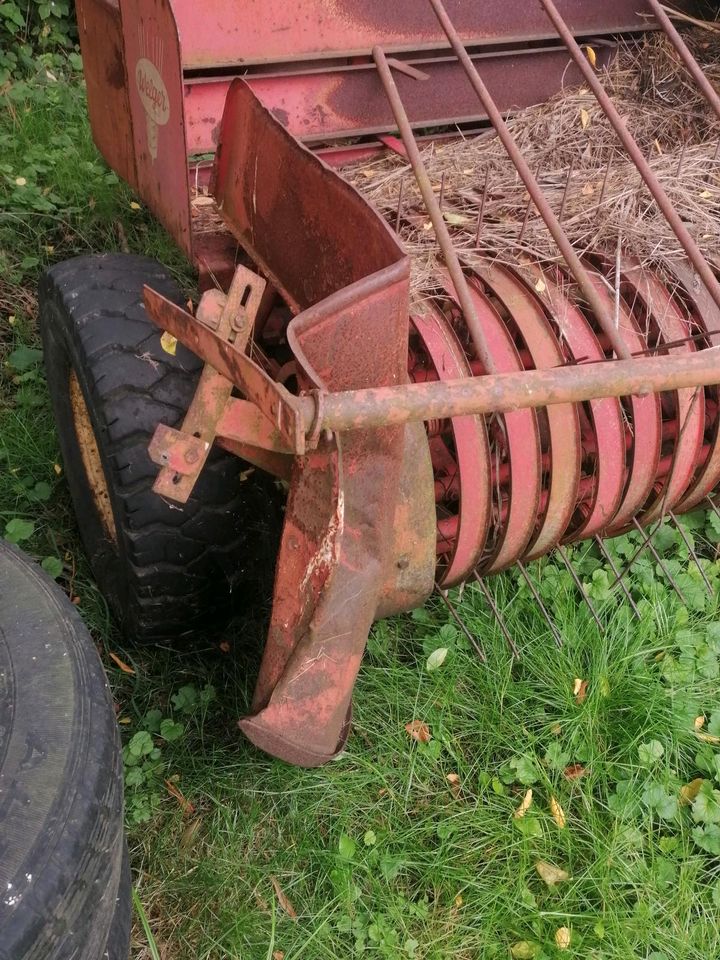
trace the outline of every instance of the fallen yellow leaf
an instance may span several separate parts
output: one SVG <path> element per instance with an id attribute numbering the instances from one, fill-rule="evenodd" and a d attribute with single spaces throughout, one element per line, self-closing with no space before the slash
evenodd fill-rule
<path id="1" fill-rule="evenodd" d="M 720 736 L 716 736 L 703 732 L 697 731 L 696 735 L 701 741 L 706 743 L 715 745 L 720 743 Z"/>
<path id="2" fill-rule="evenodd" d="M 559 829 L 563 829 L 566 825 L 566 817 L 563 809 L 556 797 L 551 796 L 549 803 L 550 812 Z"/>
<path id="3" fill-rule="evenodd" d="M 19 186 L 25 186 L 27 183 L 27 179 L 21 176 L 15 179 L 15 184 Z"/>
<path id="4" fill-rule="evenodd" d="M 520 819 L 524 817 L 532 805 L 533 797 L 533 790 L 528 788 L 518 808 L 515 810 L 513 815 L 515 819 Z"/>
<path id="5" fill-rule="evenodd" d="M 540 293 L 543 293 L 546 289 L 546 285 L 543 279 L 539 277 L 535 284 L 535 290 Z"/>
<path id="6" fill-rule="evenodd" d="M 587 696 L 588 680 L 580 680 L 578 686 L 578 681 L 576 680 L 574 691 L 576 705 L 581 705 L 585 700 Z"/>
<path id="7" fill-rule="evenodd" d="M 528 941 L 521 941 L 512 945 L 510 949 L 511 955 L 515 960 L 532 960 L 536 957 L 538 950 L 538 945 Z"/>
<path id="8" fill-rule="evenodd" d="M 697 778 L 680 788 L 680 804 L 686 806 L 691 804 L 696 798 L 704 782 L 703 778 Z"/>
<path id="9" fill-rule="evenodd" d="M 62 468 L 61 467 L 58 463 L 54 463 L 53 468 L 54 471 L 57 476 L 60 476 L 62 472 Z"/>
<path id="10" fill-rule="evenodd" d="M 201 823 L 201 819 L 197 818 L 187 825 L 182 833 L 179 846 L 180 846 L 181 851 L 186 851 L 192 846 L 198 833 Z"/>
<path id="11" fill-rule="evenodd" d="M 109 656 L 122 672 L 131 675 L 135 675 L 135 670 L 124 662 L 113 652 L 109 652 Z"/>
<path id="12" fill-rule="evenodd" d="M 705 723 L 705 716 L 697 716 L 694 721 L 694 729 L 697 731 L 701 730 Z"/>
<path id="13" fill-rule="evenodd" d="M 550 887 L 554 886 L 569 879 L 569 874 L 564 870 L 546 861 L 539 860 L 534 864 L 537 872 L 543 881 Z"/>
<path id="14" fill-rule="evenodd" d="M 460 778 L 457 773 L 450 773 L 446 775 L 446 779 L 450 785 L 451 791 L 455 797 L 459 796 L 461 789 Z"/>
<path id="15" fill-rule="evenodd" d="M 470 218 L 465 215 L 449 212 L 443 214 L 444 218 L 449 224 L 454 225 L 460 225 L 465 224 L 470 222 Z"/>
<path id="16" fill-rule="evenodd" d="M 182 810 L 184 816 L 191 816 L 195 811 L 195 807 L 182 793 L 178 787 L 171 780 L 165 780 L 166 789 L 169 794 L 178 801 Z"/>
<path id="17" fill-rule="evenodd" d="M 275 890 L 279 905 L 291 919 L 297 919 L 297 914 L 293 905 L 282 889 L 277 879 L 272 875 L 270 879 Z"/>
<path id="18" fill-rule="evenodd" d="M 463 902 L 463 898 L 461 894 L 457 894 L 455 898 L 454 903 L 456 908 L 460 908 L 462 906 Z"/>
<path id="19" fill-rule="evenodd" d="M 431 731 L 427 724 L 423 721 L 418 720 L 414 720 L 405 725 L 405 730 L 412 738 L 418 742 L 427 743 L 432 739 Z"/>
<path id="20" fill-rule="evenodd" d="M 591 65 L 595 68 L 597 64 L 597 60 L 596 55 L 594 50 L 591 46 L 587 45 L 584 48 L 587 58 Z"/>
<path id="21" fill-rule="evenodd" d="M 162 349 L 168 354 L 172 356 L 176 355 L 177 340 L 173 335 L 166 331 L 161 334 L 160 342 Z"/>
<path id="22" fill-rule="evenodd" d="M 136 210 L 136 211 L 141 209 L 141 205 L 135 201 L 131 201 L 129 205 L 131 210 Z"/>
<path id="23" fill-rule="evenodd" d="M 590 123 L 590 113 L 585 109 L 583 107 L 580 111 L 580 118 L 582 129 L 585 130 Z"/>
<path id="24" fill-rule="evenodd" d="M 555 942 L 558 949 L 565 950 L 569 948 L 571 941 L 571 933 L 569 927 L 559 927 L 555 933 Z"/>

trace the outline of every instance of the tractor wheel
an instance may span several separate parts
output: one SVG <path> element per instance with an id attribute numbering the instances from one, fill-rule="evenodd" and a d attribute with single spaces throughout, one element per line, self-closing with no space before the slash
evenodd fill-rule
<path id="1" fill-rule="evenodd" d="M 279 512 L 272 508 L 278 497 L 272 481 L 257 474 L 241 485 L 242 461 L 218 449 L 212 452 L 189 501 L 183 505 L 168 502 L 151 490 L 159 468 L 149 459 L 148 445 L 158 423 L 179 426 L 192 398 L 203 363 L 179 343 L 173 356 L 161 347 L 161 333 L 146 316 L 142 293 L 145 283 L 179 304 L 184 300 L 167 270 L 149 258 L 126 254 L 78 257 L 49 269 L 41 279 L 39 299 L 45 366 L 63 461 L 80 532 L 99 586 L 128 637 L 139 641 L 186 636 L 226 616 L 240 584 L 266 585 L 274 564 Z"/>
<path id="2" fill-rule="evenodd" d="M 20 551 L 0 539 L 0 960 L 101 960 L 128 960 L 130 931 L 130 881 L 123 830 L 123 783 L 119 736 L 112 700 L 95 646 L 74 607 L 56 584 Z"/>

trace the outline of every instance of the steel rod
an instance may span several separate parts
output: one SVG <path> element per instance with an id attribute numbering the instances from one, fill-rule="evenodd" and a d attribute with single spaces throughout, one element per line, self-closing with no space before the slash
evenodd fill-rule
<path id="1" fill-rule="evenodd" d="M 487 658 L 482 648 L 462 620 L 451 602 L 441 587 L 436 582 L 435 586 L 438 594 L 458 626 L 468 640 L 474 648 L 480 659 L 483 663 L 487 663 Z"/>
<path id="2" fill-rule="evenodd" d="M 521 561 L 519 560 L 515 563 L 532 594 L 534 599 L 543 615 L 558 648 L 562 648 L 563 644 L 563 639 L 552 621 L 552 619 L 546 608 L 538 591 L 529 574 Z"/>
<path id="3" fill-rule="evenodd" d="M 514 658 L 520 660 L 520 653 L 504 621 L 489 589 L 475 569 L 473 575 L 484 596 L 487 603 Z"/>
<path id="4" fill-rule="evenodd" d="M 390 66 L 382 48 L 376 46 L 373 50 L 373 57 L 416 179 L 459 300 L 478 358 L 486 369 L 492 373 L 496 368 L 465 277 L 460 262 L 424 164 Z"/>
<path id="5" fill-rule="evenodd" d="M 720 308 L 720 283 L 681 218 L 664 189 L 645 158 L 623 119 L 599 80 L 593 68 L 586 58 L 568 26 L 558 11 L 553 0 L 540 0 L 541 4 L 604 112 L 657 204 L 661 212 L 701 278 L 713 300 Z M 433 5 L 440 0 L 428 0 Z"/>
<path id="6" fill-rule="evenodd" d="M 588 304 L 611 343 L 616 354 L 621 358 L 629 358 L 629 351 L 604 300 L 599 296 L 560 222 L 518 147 L 498 107 L 481 78 L 441 0 L 429 0 L 436 16 L 497 134 L 537 208 Z"/>
<path id="7" fill-rule="evenodd" d="M 649 536 L 647 542 L 647 547 L 650 552 L 663 573 L 669 581 L 683 605 L 687 606 L 687 601 L 682 591 L 678 585 L 658 552 L 652 542 Z M 644 532 L 642 527 L 636 517 L 633 517 L 632 523 L 638 532 L 644 536 Z"/>
<path id="8" fill-rule="evenodd" d="M 604 626 L 585 590 L 584 586 L 562 546 L 558 543 L 556 550 L 566 568 L 570 574 L 576 587 L 592 616 L 598 628 L 602 633 Z"/>
<path id="9" fill-rule="evenodd" d="M 610 553 L 606 548 L 602 539 L 599 535 L 595 535 L 594 539 L 603 557 L 610 567 L 615 579 L 614 583 L 619 584 L 635 616 L 639 619 L 640 613 L 629 589 L 625 583 Z"/>
<path id="10" fill-rule="evenodd" d="M 617 397 L 720 384 L 720 347 L 712 347 L 693 354 L 592 363 L 541 370 L 530 370 L 462 379 L 401 385 L 322 394 L 321 398 L 301 397 L 295 401 L 309 433 L 318 417 L 320 429 L 344 430 L 365 429 L 473 414 L 502 413 L 525 408 L 536 408 L 563 403 L 578 403 L 602 397 Z"/>
<path id="11" fill-rule="evenodd" d="M 663 8 L 659 0 L 646 0 L 662 29 L 675 48 L 683 63 L 719 119 L 720 119 L 720 96 L 707 78 L 702 69 Z"/>
<path id="12" fill-rule="evenodd" d="M 701 564 L 700 559 L 694 549 L 690 538 L 687 534 L 684 528 L 672 510 L 668 510 L 668 515 L 678 531 L 691 557 L 697 568 L 710 595 L 712 596 L 713 588 Z"/>

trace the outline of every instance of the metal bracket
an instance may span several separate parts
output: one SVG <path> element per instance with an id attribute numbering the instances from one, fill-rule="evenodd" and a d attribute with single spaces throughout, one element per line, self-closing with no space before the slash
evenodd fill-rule
<path id="1" fill-rule="evenodd" d="M 156 324 L 168 330 L 189 348 L 213 361 L 205 365 L 192 402 L 180 430 L 159 424 L 149 448 L 151 459 L 161 467 L 153 488 L 156 493 L 181 503 L 187 502 L 214 442 L 221 433 L 219 425 L 236 402 L 230 397 L 236 382 L 255 404 L 249 434 L 260 438 L 261 445 L 270 444 L 272 449 L 290 453 L 295 449 L 286 442 L 284 407 L 270 398 L 277 390 L 276 386 L 244 353 L 265 294 L 266 280 L 242 266 L 238 266 L 228 293 L 213 289 L 203 293 L 195 318 L 148 288 L 144 289 L 147 312 Z M 253 377 L 239 377 L 228 363 L 219 363 L 210 350 L 198 349 L 198 343 L 205 343 L 209 336 L 215 345 L 224 347 L 226 357 L 241 363 L 245 361 L 252 369 Z M 271 421 L 262 413 L 267 407 L 275 419 Z M 260 422 L 265 426 L 264 432 L 257 428 Z M 266 389 L 258 391 L 257 383 Z"/>

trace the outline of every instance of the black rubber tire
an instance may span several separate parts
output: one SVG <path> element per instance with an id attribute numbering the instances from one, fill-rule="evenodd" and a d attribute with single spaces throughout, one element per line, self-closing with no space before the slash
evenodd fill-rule
<path id="1" fill-rule="evenodd" d="M 130 941 L 132 921 L 132 883 L 129 858 L 129 854 L 126 843 L 124 843 L 119 884 L 116 897 L 116 903 L 105 951 L 102 955 L 102 960 L 128 960 L 130 949 Z"/>
<path id="2" fill-rule="evenodd" d="M 119 735 L 107 682 L 94 644 L 76 611 L 62 591 L 37 565 L 15 548 L 0 539 L 0 960 L 99 960 L 107 949 L 111 929 L 120 948 L 129 939 L 130 915 L 118 911 L 118 898 L 126 898 L 127 872 L 123 873 L 123 782 Z"/>
<path id="3" fill-rule="evenodd" d="M 254 594 L 267 587 L 276 556 L 278 523 L 277 492 L 271 479 L 256 472 L 248 482 L 240 484 L 240 474 L 247 464 L 216 448 L 211 454 L 187 505 L 167 502 L 151 490 L 158 468 L 150 459 L 147 448 L 157 424 L 179 425 L 189 405 L 203 364 L 179 343 L 174 357 L 162 349 L 159 330 L 147 319 L 141 293 L 146 283 L 177 303 L 184 302 L 176 283 L 159 263 L 145 257 L 113 254 L 81 257 L 51 267 L 40 282 L 40 319 L 47 376 L 64 465 L 80 531 L 98 584 L 128 637 L 141 641 L 186 636 L 228 617 L 232 598 L 244 597 L 240 586 L 249 584 Z M 71 370 L 76 373 L 97 443 L 117 534 L 115 543 L 108 537 L 89 486 L 74 425 L 69 388 Z"/>

